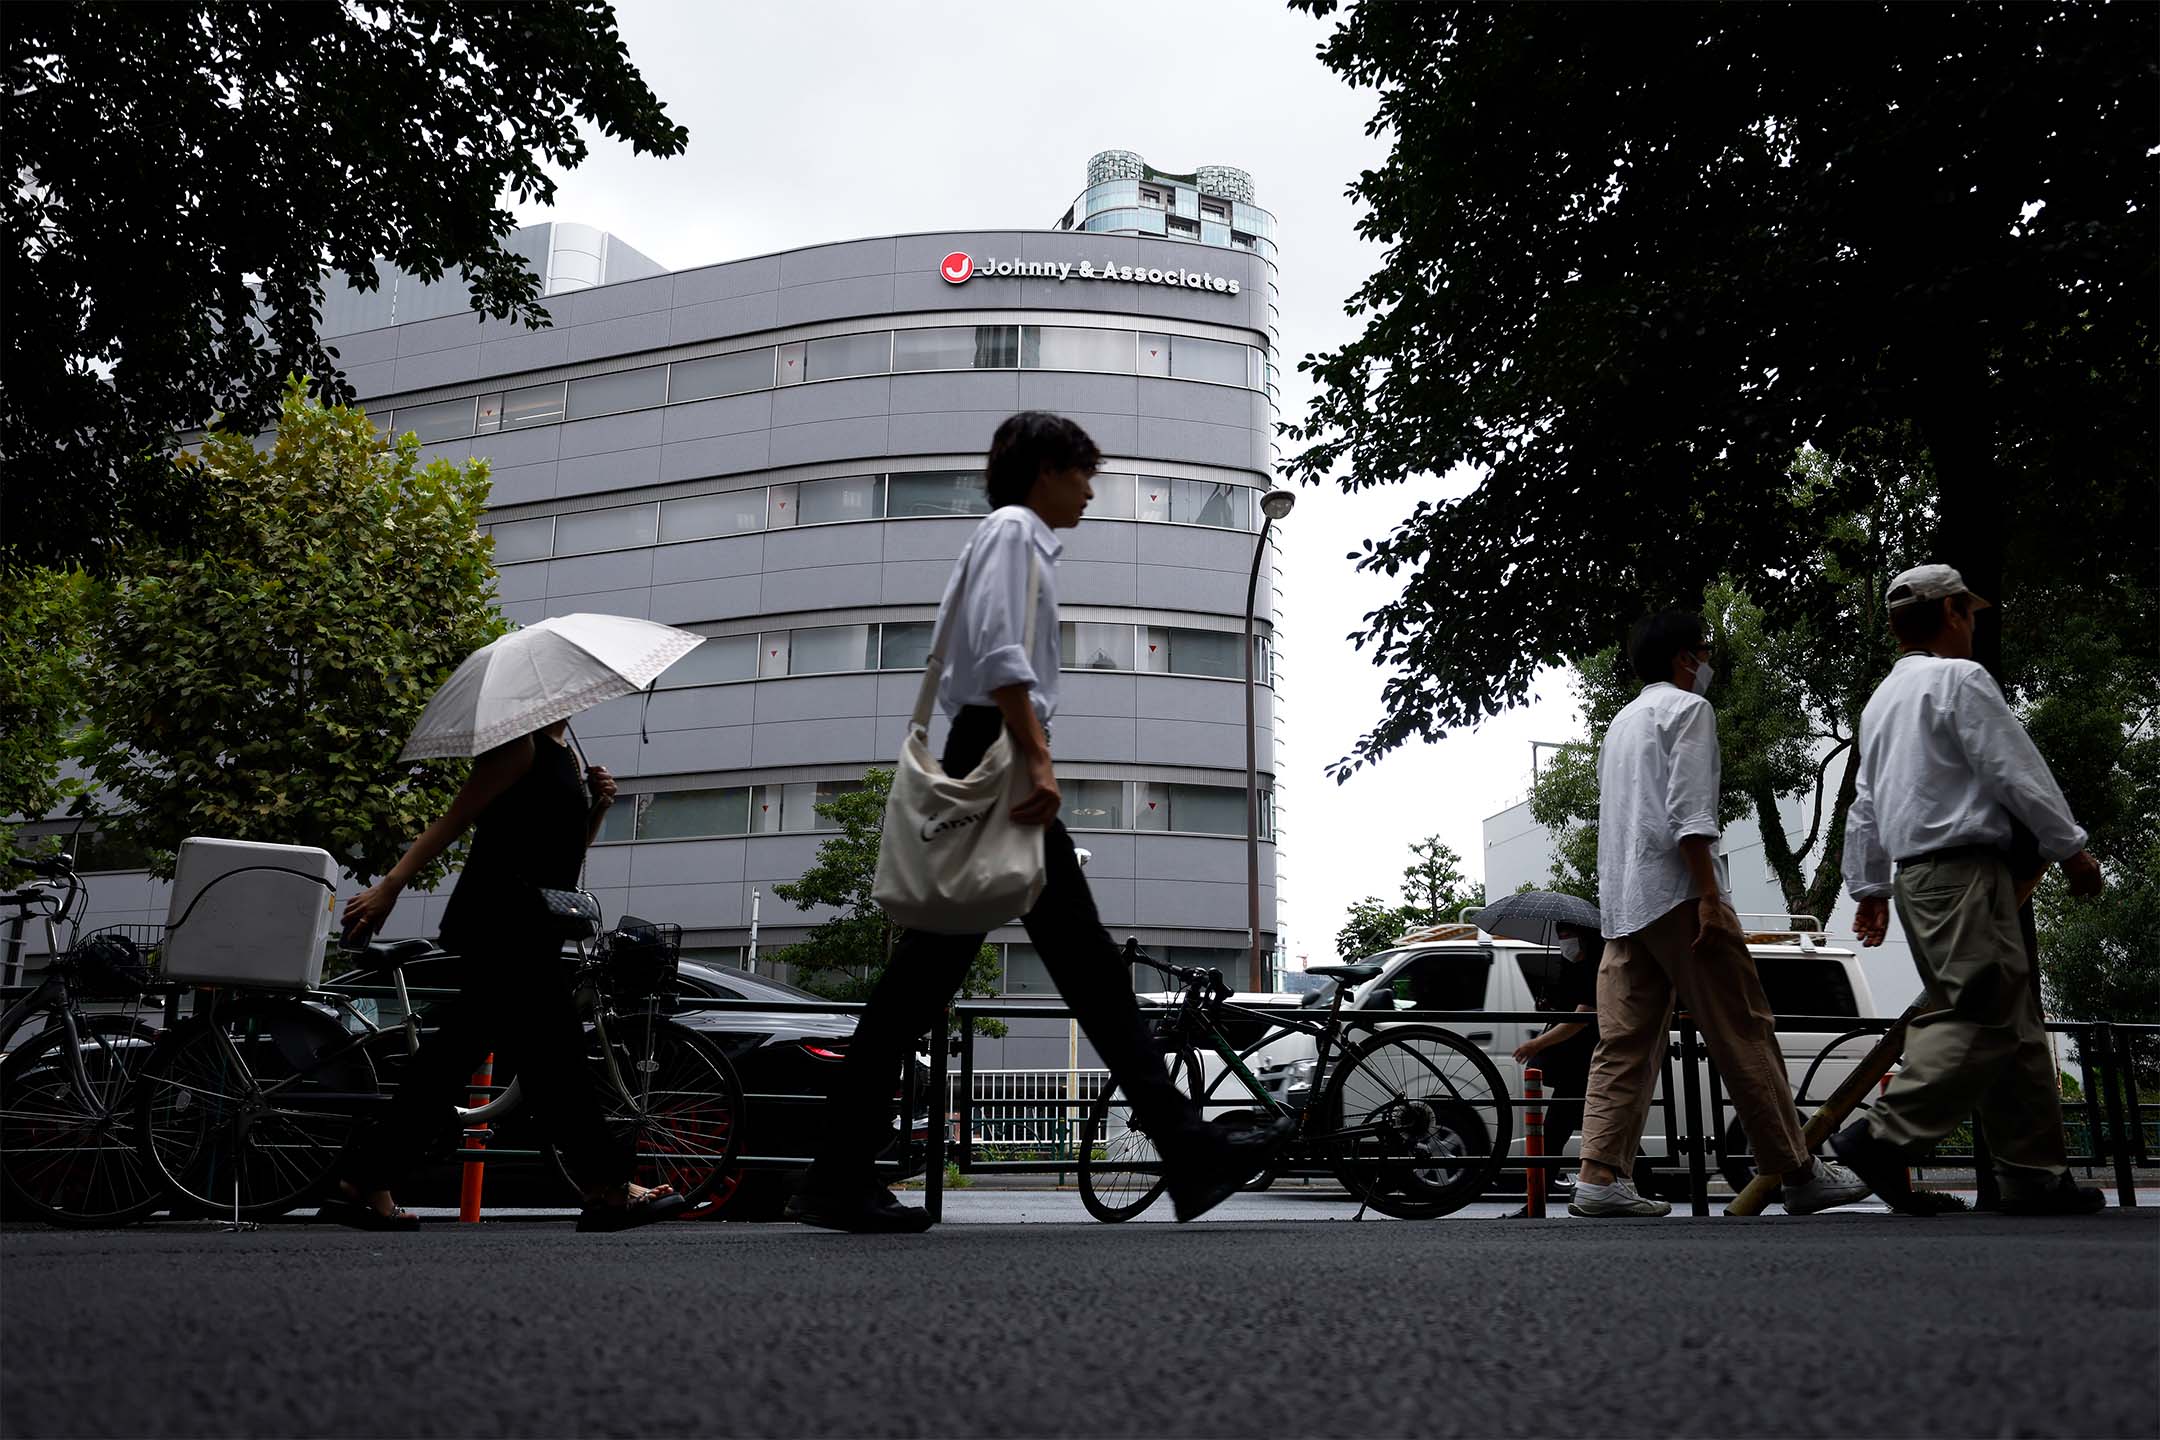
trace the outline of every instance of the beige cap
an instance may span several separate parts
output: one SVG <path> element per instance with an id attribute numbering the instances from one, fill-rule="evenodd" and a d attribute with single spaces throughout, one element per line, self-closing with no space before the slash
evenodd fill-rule
<path id="1" fill-rule="evenodd" d="M 1915 567 L 1900 574 L 1891 582 L 1886 597 L 1888 608 L 1894 610 L 1912 604 L 1960 594 L 1972 595 L 1975 609 L 1986 608 L 1992 603 L 1968 589 L 1959 571 L 1945 564 L 1932 563 Z"/>

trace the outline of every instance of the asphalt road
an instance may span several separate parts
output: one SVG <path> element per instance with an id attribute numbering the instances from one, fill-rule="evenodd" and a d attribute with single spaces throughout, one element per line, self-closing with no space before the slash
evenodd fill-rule
<path id="1" fill-rule="evenodd" d="M 1267 1219 L 1283 1202 L 1238 1199 L 1223 1220 L 1192 1226 L 987 1223 L 988 1197 L 956 1194 L 953 1224 L 908 1240 L 842 1236 L 790 1227 L 680 1223 L 617 1236 L 578 1236 L 563 1222 L 508 1222 L 388 1238 L 302 1225 L 234 1235 L 174 1225 L 98 1234 L 19 1230 L 0 1235 L 0 1431 L 8 1435 L 1564 1435 L 2128 1435 L 2160 1434 L 2160 1213 L 2147 1209 L 2062 1221 L 1840 1214 L 1812 1219 L 1522 1222 L 1472 1215 L 1429 1224 Z"/>

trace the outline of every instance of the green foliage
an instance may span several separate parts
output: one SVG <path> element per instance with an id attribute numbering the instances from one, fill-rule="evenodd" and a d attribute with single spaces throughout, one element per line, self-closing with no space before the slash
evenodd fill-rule
<path id="1" fill-rule="evenodd" d="M 2043 982 L 2050 1013 L 2063 1019 L 2097 1019 L 2148 1024 L 2160 1021 L 2160 839 L 2149 834 L 2142 845 L 2106 866 L 2109 886 L 2097 900 L 2081 901 L 2069 896 L 2058 874 L 2051 876 L 2035 897 L 2042 934 L 2041 953 Z M 2148 1038 L 2132 1051 L 2140 1086 L 2160 1084 L 2160 1044 Z"/>
<path id="2" fill-rule="evenodd" d="M 840 827 L 819 846 L 817 859 L 797 880 L 774 885 L 775 896 L 802 911 L 822 907 L 838 912 L 813 927 L 802 941 L 774 952 L 771 958 L 790 967 L 795 983 L 815 994 L 842 1001 L 866 1001 L 889 960 L 900 933 L 871 896 L 892 772 L 874 767 L 866 772 L 862 788 L 816 804 L 816 813 Z M 963 996 L 988 997 L 1001 993 L 1000 954 L 995 946 L 984 944 L 969 969 L 960 990 Z M 981 1017 L 974 1020 L 974 1033 L 995 1037 L 1006 1035 L 1008 1027 L 996 1019 Z"/>
<path id="3" fill-rule="evenodd" d="M 319 846 L 364 880 L 386 872 L 418 833 L 445 811 L 463 778 L 464 765 L 396 759 L 421 710 L 458 662 L 505 630 L 494 608 L 490 542 L 476 531 L 488 490 L 486 462 L 422 464 L 412 436 L 385 450 L 363 412 L 313 402 L 297 379 L 288 385 L 274 448 L 260 452 L 250 437 L 218 430 L 207 438 L 198 464 L 211 481 L 193 545 L 179 549 L 137 544 L 120 558 L 85 631 L 92 662 L 77 753 L 113 801 L 99 827 L 149 850 L 154 873 L 169 874 L 177 842 L 193 834 Z M 442 875 L 441 863 L 415 880 L 423 888 Z"/>
<path id="4" fill-rule="evenodd" d="M 55 812 L 86 788 L 81 780 L 61 775 L 67 742 L 82 704 L 85 663 L 82 627 L 94 584 L 81 573 L 38 568 L 0 573 L 0 821 L 11 815 L 34 821 Z M 0 883 L 10 883 L 15 877 L 0 852 Z"/>
<path id="5" fill-rule="evenodd" d="M 631 66 L 610 6 L 597 0 L 524 0 L 514 5 L 283 4 L 262 0 L 178 0 L 154 5 L 11 5 L 4 34 L 5 264 L 6 361 L 0 387 L 0 447 L 11 467 L 0 528 L 0 566 L 81 561 L 101 570 L 131 527 L 183 535 L 214 477 L 170 463 L 177 437 L 217 413 L 251 434 L 275 417 L 285 375 L 311 375 L 324 398 L 350 400 L 336 355 L 316 334 L 327 273 L 363 290 L 378 286 L 377 257 L 431 281 L 453 272 L 470 288 L 474 310 L 544 326 L 538 277 L 501 243 L 515 226 L 505 201 L 550 202 L 558 174 L 582 163 L 593 131 L 659 156 L 680 153 L 688 140 Z"/>
<path id="6" fill-rule="evenodd" d="M 1817 562 L 1827 533 L 1848 570 L 1878 568 L 1883 555 L 1843 553 L 1837 527 L 1873 504 L 1877 458 L 1908 444 L 1925 455 L 1933 554 L 1960 567 L 1981 592 L 2003 601 L 2066 575 L 2103 581 L 2148 570 L 2160 512 L 2150 464 L 2156 445 L 2154 206 L 2160 9 L 2119 4 L 1594 7 L 1292 0 L 1296 8 L 1339 18 L 1320 48 L 1324 64 L 1379 97 L 1371 129 L 1391 151 L 1349 187 L 1383 264 L 1345 303 L 1364 330 L 1344 347 L 1300 362 L 1317 386 L 1288 469 L 1307 484 L 1417 484 L 1460 463 L 1482 472 L 1467 496 L 1415 502 L 1399 528 L 1351 557 L 1405 583 L 1354 638 L 1389 670 L 1382 717 L 1335 768 L 1338 778 L 1413 738 L 1430 740 L 1523 701 L 1540 670 L 1609 646 L 1648 607 L 1697 599 L 1731 575 L 1778 632 L 1805 617 L 1835 642 L 1838 581 Z M 1791 457 L 1807 446 L 1843 464 L 1827 484 L 1795 490 Z"/>
<path id="7" fill-rule="evenodd" d="M 1481 905 L 1486 897 L 1483 886 L 1470 882 L 1463 873 L 1461 857 L 1435 835 L 1410 846 L 1411 862 L 1403 871 L 1403 900 L 1393 905 L 1377 897 L 1367 897 L 1351 906 L 1345 923 L 1335 938 L 1338 955 L 1347 962 L 1390 949 L 1404 932 L 1422 927 L 1456 922 L 1463 907 Z"/>

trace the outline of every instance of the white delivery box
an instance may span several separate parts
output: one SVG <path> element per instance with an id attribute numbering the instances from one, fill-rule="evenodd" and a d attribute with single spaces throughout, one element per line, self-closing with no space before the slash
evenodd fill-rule
<path id="1" fill-rule="evenodd" d="M 192 982 L 296 990 L 318 985 L 334 913 L 338 868 L 328 852 L 309 847 L 190 837 L 179 848 L 161 968 L 168 977 Z"/>

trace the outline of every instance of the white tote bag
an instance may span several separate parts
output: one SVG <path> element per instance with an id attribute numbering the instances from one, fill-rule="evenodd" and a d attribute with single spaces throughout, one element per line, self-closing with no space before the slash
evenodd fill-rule
<path id="1" fill-rule="evenodd" d="M 961 609 L 968 578 L 966 573 L 934 635 L 921 687 L 897 764 L 884 820 L 872 898 L 897 925 L 933 933 L 961 935 L 984 933 L 1031 911 L 1045 884 L 1044 826 L 1015 824 L 1009 812 L 1028 786 L 1026 767 L 1017 761 L 1009 738 L 1002 729 L 971 774 L 948 776 L 928 747 L 928 725 L 944 663 L 944 647 L 950 622 Z M 1039 586 L 1039 556 L 1031 554 L 1028 595 L 1022 633 L 1032 647 Z"/>

